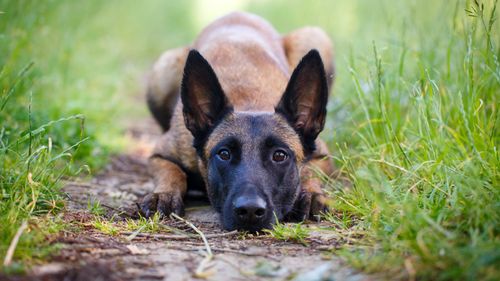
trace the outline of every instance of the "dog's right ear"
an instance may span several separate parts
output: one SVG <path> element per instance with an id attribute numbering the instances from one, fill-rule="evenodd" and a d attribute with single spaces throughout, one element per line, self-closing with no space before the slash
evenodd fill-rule
<path id="1" fill-rule="evenodd" d="M 218 120 L 224 116 L 231 108 L 214 71 L 206 59 L 196 50 L 191 50 L 188 55 L 185 66 L 181 87 L 181 97 L 183 108 L 184 121 L 187 128 L 195 138 L 195 142 L 204 139 Z"/>

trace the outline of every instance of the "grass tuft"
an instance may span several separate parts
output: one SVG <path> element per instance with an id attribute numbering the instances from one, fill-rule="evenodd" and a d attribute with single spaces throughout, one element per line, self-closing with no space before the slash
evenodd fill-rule
<path id="1" fill-rule="evenodd" d="M 94 220 L 91 223 L 94 228 L 103 233 L 112 236 L 117 236 L 120 232 L 120 227 L 112 220 L 98 216 L 96 216 Z"/>
<path id="2" fill-rule="evenodd" d="M 301 244 L 307 247 L 307 240 L 306 240 L 309 236 L 309 230 L 305 227 L 304 227 L 302 223 L 275 223 L 272 229 L 268 229 L 262 230 L 268 234 L 275 239 L 284 241 L 288 241 Z"/>
<path id="3" fill-rule="evenodd" d="M 146 218 L 141 216 L 138 220 L 132 219 L 127 219 L 126 222 L 126 229 L 129 231 L 135 231 L 139 230 L 142 232 L 154 233 L 165 232 L 170 232 L 170 229 L 165 225 L 161 223 L 161 217 L 159 213 L 155 213 L 152 218 Z"/>
<path id="4" fill-rule="evenodd" d="M 97 216 L 102 216 L 106 214 L 106 210 L 105 209 L 101 204 L 99 200 L 95 199 L 91 200 L 90 197 L 87 202 L 87 209 L 92 215 Z"/>

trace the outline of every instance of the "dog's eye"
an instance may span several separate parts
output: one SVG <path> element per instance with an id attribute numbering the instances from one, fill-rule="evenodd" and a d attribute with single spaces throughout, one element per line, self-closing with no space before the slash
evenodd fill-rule
<path id="1" fill-rule="evenodd" d="M 288 157 L 288 156 L 285 151 L 281 150 L 278 150 L 273 153 L 272 160 L 276 162 L 281 162 L 285 161 Z"/>
<path id="2" fill-rule="evenodd" d="M 221 149 L 217 154 L 220 159 L 226 161 L 230 160 L 231 156 L 230 152 L 226 149 Z"/>

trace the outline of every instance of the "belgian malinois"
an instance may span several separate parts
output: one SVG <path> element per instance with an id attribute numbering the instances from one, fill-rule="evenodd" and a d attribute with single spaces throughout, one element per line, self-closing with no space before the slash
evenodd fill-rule
<path id="1" fill-rule="evenodd" d="M 237 12 L 220 18 L 204 29 L 192 45 L 165 52 L 155 64 L 148 82 L 147 100 L 150 110 L 165 132 L 148 163 L 155 185 L 154 192 L 146 196 L 139 205 L 143 215 L 150 216 L 157 211 L 164 215 L 172 213 L 184 215 L 183 199 L 188 189 L 203 187 L 211 204 L 220 215 L 223 227 L 228 230 L 236 229 L 254 231 L 270 227 L 275 220 L 302 220 L 316 216 L 324 210 L 326 198 L 322 190 L 322 183 L 315 170 L 319 168 L 325 175 L 333 172 L 326 145 L 317 137 L 324 127 L 329 90 L 333 77 L 332 43 L 324 31 L 315 27 L 304 27 L 282 37 L 266 20 L 254 15 Z"/>

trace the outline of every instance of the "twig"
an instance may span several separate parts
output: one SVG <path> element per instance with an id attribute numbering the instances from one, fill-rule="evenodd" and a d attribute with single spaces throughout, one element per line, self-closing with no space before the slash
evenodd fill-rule
<path id="1" fill-rule="evenodd" d="M 127 214 L 127 210 L 124 210 L 113 207 L 104 203 L 100 203 L 101 206 L 109 209 L 118 213 L 115 213 L 119 216 L 124 216 L 130 218 L 134 217 L 128 213 Z"/>
<path id="2" fill-rule="evenodd" d="M 127 214 L 127 210 L 124 210 L 113 207 L 104 203 L 99 202 L 100 206 L 101 206 L 110 210 L 113 211 L 117 212 L 116 215 L 120 216 L 124 216 L 130 218 L 134 217 L 128 213 Z M 80 200 L 74 199 L 70 197 L 66 200 L 79 204 L 85 204 L 85 202 Z"/>
<path id="3" fill-rule="evenodd" d="M 225 248 L 212 248 L 215 252 L 219 251 L 220 252 L 224 252 L 229 253 L 242 255 L 246 256 L 257 257 L 263 257 L 277 261 L 279 261 L 280 260 L 270 255 L 255 253 L 251 253 L 237 250 Z"/>
<path id="4" fill-rule="evenodd" d="M 211 249 L 206 238 L 206 237 L 202 231 L 198 229 L 195 225 L 188 221 L 180 217 L 174 213 L 172 213 L 171 216 L 185 223 L 190 227 L 197 233 L 199 234 L 203 241 L 205 245 L 206 249 L 208 255 L 213 256 Z"/>
<path id="5" fill-rule="evenodd" d="M 206 271 L 210 265 L 209 263 L 213 258 L 213 254 L 209 245 L 207 239 L 202 231 L 199 230 L 195 225 L 188 221 L 180 217 L 174 213 L 172 213 L 171 216 L 172 217 L 187 224 L 190 227 L 197 233 L 199 234 L 205 244 L 206 250 L 205 258 L 201 261 L 194 274 L 194 277 L 198 278 L 202 278 L 204 279 L 213 274 L 214 273 L 210 271 Z"/>
<path id="6" fill-rule="evenodd" d="M 204 236 L 208 239 L 213 238 L 227 237 L 234 236 L 239 233 L 238 232 L 237 230 L 233 230 L 233 231 L 223 233 L 215 234 L 208 234 Z"/>
<path id="7" fill-rule="evenodd" d="M 95 184 L 88 182 L 73 181 L 67 180 L 63 180 L 64 186 L 73 186 L 77 187 L 94 188 L 99 188 L 103 186 L 101 185 Z"/>
<path id="8" fill-rule="evenodd" d="M 174 240 L 187 240 L 195 238 L 193 235 L 185 234 L 187 235 L 175 235 L 157 234 L 145 233 L 125 232 L 121 232 L 122 235 L 134 235 L 132 239 L 136 237 L 142 237 L 159 239 Z M 228 232 L 217 234 L 210 234 L 204 235 L 206 239 L 225 237 L 229 237 L 238 234 L 238 231 L 230 231 L 232 232 Z"/>
<path id="9" fill-rule="evenodd" d="M 279 259 L 275 257 L 269 255 L 256 253 L 252 253 L 226 248 L 221 248 L 211 247 L 212 251 L 215 252 L 222 252 L 241 255 L 245 256 L 256 257 L 264 257 L 275 261 L 279 261 Z M 169 250 L 170 249 L 184 251 L 200 251 L 201 246 L 194 245 L 194 247 L 186 247 L 186 245 L 180 246 L 172 245 L 168 245 Z"/>
<path id="10" fill-rule="evenodd" d="M 195 237 L 184 235 L 171 235 L 161 234 L 143 233 L 139 233 L 131 232 L 125 231 L 127 232 L 121 232 L 122 235 L 128 235 L 130 240 L 134 239 L 136 237 L 152 238 L 156 239 L 173 240 L 187 240 L 192 239 Z"/>
<path id="11" fill-rule="evenodd" d="M 20 237 L 28 225 L 26 221 L 23 221 L 23 222 L 16 233 L 11 242 L 6 255 L 4 261 L 3 265 L 7 267 L 8 266 L 11 264 L 13 255 L 19 241 Z"/>
<path id="12" fill-rule="evenodd" d="M 126 239 L 126 240 L 130 241 L 132 240 L 140 234 L 140 230 L 141 231 L 147 226 L 145 225 L 142 226 L 138 229 L 130 234 Z"/>

